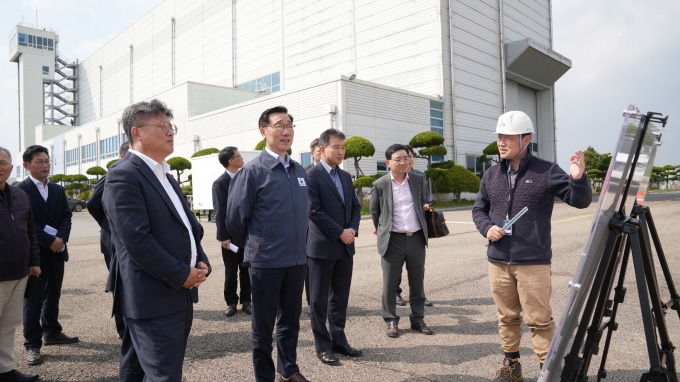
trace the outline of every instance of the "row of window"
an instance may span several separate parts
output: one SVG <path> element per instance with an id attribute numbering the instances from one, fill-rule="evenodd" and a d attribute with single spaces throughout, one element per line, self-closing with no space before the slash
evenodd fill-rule
<path id="1" fill-rule="evenodd" d="M 272 74 L 238 85 L 237 86 L 238 89 L 248 90 L 255 91 L 263 91 L 269 94 L 280 91 L 280 71 Z"/>
<path id="2" fill-rule="evenodd" d="M 54 50 L 54 41 L 53 39 L 30 35 L 19 33 L 15 36 L 17 38 L 16 43 L 20 46 L 25 46 L 52 51 Z M 14 47 L 15 41 L 13 36 L 10 46 L 10 50 Z"/>
<path id="3" fill-rule="evenodd" d="M 440 102 L 430 101 L 430 124 L 431 130 L 440 134 L 444 137 L 443 120 L 443 104 Z M 440 155 L 436 156 L 432 156 L 432 162 L 444 162 L 444 156 Z"/>
<path id="4" fill-rule="evenodd" d="M 101 140 L 100 141 L 100 159 L 106 159 L 115 157 L 119 153 L 118 135 Z"/>
<path id="5" fill-rule="evenodd" d="M 94 162 L 96 159 L 96 144 L 94 141 L 93 143 L 87 144 L 82 146 L 82 162 L 85 163 Z"/>
<path id="6" fill-rule="evenodd" d="M 78 165 L 79 157 L 79 148 L 73 148 L 75 149 L 68 150 L 66 151 L 65 155 L 66 161 L 66 166 L 71 166 Z"/>

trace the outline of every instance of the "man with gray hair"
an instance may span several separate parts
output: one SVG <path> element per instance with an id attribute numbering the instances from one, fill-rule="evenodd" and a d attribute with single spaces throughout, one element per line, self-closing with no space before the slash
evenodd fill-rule
<path id="1" fill-rule="evenodd" d="M 125 323 L 125 330 L 122 342 L 119 381 L 181 381 L 183 363 L 187 342 L 193 319 L 193 303 L 198 302 L 198 287 L 205 281 L 210 269 L 207 257 L 200 245 L 200 228 L 176 181 L 166 173 L 170 170 L 165 158 L 174 152 L 174 138 L 178 128 L 171 123 L 172 111 L 157 99 L 147 102 L 140 102 L 127 107 L 123 114 L 123 125 L 126 135 L 133 144 L 129 157 L 108 172 L 102 200 L 109 222 L 114 249 L 106 290 L 114 293 L 113 313 L 120 312 Z"/>
<path id="2" fill-rule="evenodd" d="M 14 361 L 12 355 L 16 327 L 21 323 L 24 295 L 29 274 L 36 278 L 41 274 L 40 265 L 40 252 L 30 200 L 25 192 L 8 184 L 7 179 L 12 173 L 13 168 L 11 154 L 7 149 L 0 147 L 0 228 L 0 294 L 0 381 L 30 382 L 38 380 L 39 376 L 35 374 L 24 374 L 13 368 Z"/>

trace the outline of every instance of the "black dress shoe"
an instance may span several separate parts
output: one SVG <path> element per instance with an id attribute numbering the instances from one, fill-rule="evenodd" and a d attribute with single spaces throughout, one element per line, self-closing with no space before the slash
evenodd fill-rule
<path id="1" fill-rule="evenodd" d="M 362 351 L 357 349 L 355 349 L 348 345 L 345 345 L 341 346 L 335 346 L 332 348 L 334 352 L 347 356 L 353 357 L 357 357 L 362 355 Z"/>
<path id="2" fill-rule="evenodd" d="M 426 298 L 425 297 L 424 304 L 425 306 L 429 307 L 433 307 L 433 303 L 429 300 Z"/>
<path id="3" fill-rule="evenodd" d="M 411 323 L 411 329 L 426 335 L 430 335 L 434 334 L 432 330 L 423 322 L 425 321 L 421 321 L 419 322 L 415 322 Z"/>
<path id="4" fill-rule="evenodd" d="M 236 304 L 229 304 L 228 307 L 225 312 L 225 316 L 229 317 L 233 316 L 236 312 Z"/>
<path id="5" fill-rule="evenodd" d="M 36 381 L 40 378 L 38 374 L 24 374 L 14 369 L 4 373 L 0 373 L 0 382 L 31 382 Z"/>
<path id="6" fill-rule="evenodd" d="M 397 292 L 396 297 L 396 304 L 399 306 L 405 306 L 406 304 L 406 303 L 399 292 L 398 294 Z"/>
<path id="7" fill-rule="evenodd" d="M 395 338 L 399 337 L 399 333 L 398 324 L 396 321 L 391 321 L 386 324 L 388 324 L 387 331 L 387 336 L 391 338 Z"/>
<path id="8" fill-rule="evenodd" d="M 68 336 L 62 332 L 57 335 L 53 337 L 49 338 L 43 338 L 42 340 L 44 345 L 46 346 L 64 344 L 69 344 L 79 342 L 79 338 L 75 336 Z"/>
<path id="9" fill-rule="evenodd" d="M 242 304 L 242 310 L 247 314 L 251 315 L 252 313 L 252 307 L 251 302 L 246 302 Z"/>
<path id="10" fill-rule="evenodd" d="M 323 363 L 329 365 L 335 365 L 339 363 L 339 360 L 335 354 L 331 351 L 332 352 L 317 352 L 317 356 L 321 361 Z"/>

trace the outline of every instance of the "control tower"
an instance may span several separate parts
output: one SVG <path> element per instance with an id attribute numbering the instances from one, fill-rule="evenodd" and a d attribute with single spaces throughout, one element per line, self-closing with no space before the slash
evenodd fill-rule
<path id="1" fill-rule="evenodd" d="M 58 47 L 59 36 L 51 29 L 20 23 L 14 27 L 9 36 L 9 60 L 18 64 L 20 151 L 31 145 L 36 144 L 36 127 L 43 125 L 64 125 L 68 126 L 77 124 L 77 62 L 72 62 L 59 56 Z"/>

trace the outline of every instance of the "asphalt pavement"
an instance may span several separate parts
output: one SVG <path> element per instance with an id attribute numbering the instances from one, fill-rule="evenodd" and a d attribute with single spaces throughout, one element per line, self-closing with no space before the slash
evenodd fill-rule
<path id="1" fill-rule="evenodd" d="M 436 333 L 432 336 L 425 336 L 408 329 L 409 306 L 397 308 L 402 317 L 400 337 L 392 340 L 385 335 L 386 326 L 380 315 L 382 274 L 371 220 L 362 220 L 357 245 L 346 332 L 351 346 L 364 350 L 364 356 L 353 359 L 341 356 L 341 366 L 324 366 L 316 357 L 308 316 L 303 312 L 298 347 L 298 363 L 303 374 L 312 381 L 340 380 L 357 381 L 491 381 L 502 362 L 502 352 L 497 331 L 496 310 L 490 295 L 487 278 L 486 241 L 476 230 L 469 210 L 445 212 L 451 235 L 431 240 L 427 253 L 425 280 L 426 295 L 435 305 L 426 309 L 425 321 Z M 107 272 L 99 247 L 98 226 L 87 212 L 74 213 L 70 247 L 71 260 L 67 264 L 62 294 L 60 320 L 66 334 L 79 336 L 81 341 L 72 345 L 42 347 L 45 363 L 30 368 L 24 361 L 25 352 L 20 327 L 17 333 L 14 346 L 15 365 L 20 371 L 40 373 L 43 381 L 116 381 L 120 346 L 110 314 L 112 297 L 103 291 Z M 228 318 L 222 314 L 226 308 L 222 293 L 224 276 L 220 248 L 215 238 L 215 225 L 204 220 L 205 234 L 202 244 L 213 266 L 213 273 L 200 288 L 200 302 L 195 305 L 195 317 L 184 363 L 184 380 L 189 381 L 254 381 L 250 344 L 250 317 L 239 310 L 235 316 Z M 558 320 L 582 250 L 587 239 L 596 205 L 580 211 L 558 202 L 555 206 L 552 223 L 553 273 L 553 316 Z M 649 365 L 633 273 L 629 266 L 626 301 L 619 310 L 619 329 L 614 336 L 607 365 L 609 373 L 606 381 L 638 381 Z M 676 238 L 680 229 L 680 193 L 659 193 L 659 198 L 648 195 L 647 202 L 652 210 L 669 265 L 676 280 L 680 280 L 680 249 Z M 525 381 L 535 381 L 538 375 L 538 361 L 531 348 L 530 332 L 524 327 L 521 350 Z M 680 344 L 680 317 L 672 311 L 667 317 L 671 339 Z M 662 297 L 669 298 L 665 282 L 661 279 L 659 283 Z M 403 281 L 404 297 L 408 297 L 408 285 Z M 597 367 L 592 366 L 590 376 Z"/>

